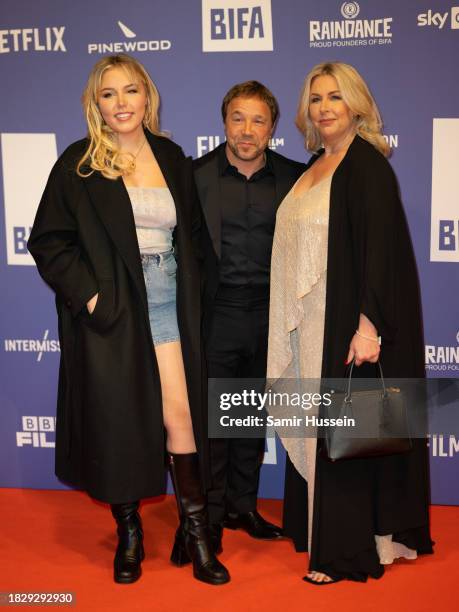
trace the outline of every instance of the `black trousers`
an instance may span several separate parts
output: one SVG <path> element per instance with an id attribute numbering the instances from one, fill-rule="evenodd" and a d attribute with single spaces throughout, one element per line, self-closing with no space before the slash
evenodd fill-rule
<path id="1" fill-rule="evenodd" d="M 206 342 L 206 353 L 208 373 L 209 378 L 265 378 L 266 371 L 269 312 L 269 288 L 252 288 L 247 286 L 238 288 L 220 287 L 215 300 L 209 336 Z M 210 455 L 211 487 L 208 491 L 208 510 L 211 523 L 221 523 L 227 513 L 247 513 L 256 509 L 259 475 L 265 447 L 265 438 L 237 439 L 216 439 L 210 439 Z"/>

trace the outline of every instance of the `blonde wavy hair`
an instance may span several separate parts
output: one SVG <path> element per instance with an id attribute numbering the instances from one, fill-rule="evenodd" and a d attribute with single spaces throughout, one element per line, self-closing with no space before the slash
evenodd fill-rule
<path id="1" fill-rule="evenodd" d="M 143 65 L 134 58 L 126 54 L 120 54 L 104 57 L 95 64 L 89 76 L 82 98 L 82 103 L 87 124 L 89 145 L 83 156 L 77 164 L 77 174 L 82 177 L 87 177 L 95 171 L 100 171 L 104 177 L 112 180 L 135 171 L 135 157 L 129 153 L 122 153 L 117 145 L 115 132 L 104 122 L 97 104 L 103 76 L 106 71 L 113 68 L 122 68 L 134 81 L 142 83 L 145 89 L 147 101 L 143 121 L 143 126 L 154 134 L 160 134 L 158 113 L 160 102 L 159 94 L 157 89 Z"/>
<path id="2" fill-rule="evenodd" d="M 351 65 L 339 62 L 328 62 L 315 65 L 306 77 L 301 93 L 295 123 L 298 128 L 304 136 L 306 149 L 315 153 L 322 147 L 322 138 L 310 119 L 309 110 L 311 86 L 314 79 L 319 76 L 328 75 L 335 78 L 343 100 L 354 116 L 356 133 L 371 144 L 387 158 L 390 154 L 390 147 L 382 133 L 383 125 L 379 111 L 366 83 L 356 69 Z"/>

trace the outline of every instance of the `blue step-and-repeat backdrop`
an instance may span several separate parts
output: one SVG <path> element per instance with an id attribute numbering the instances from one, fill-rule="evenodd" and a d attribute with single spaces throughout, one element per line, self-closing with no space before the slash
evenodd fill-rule
<path id="1" fill-rule="evenodd" d="M 0 78 L 2 95 L 0 115 L 1 157 L 0 174 L 0 266 L 1 290 L 0 319 L 0 485 L 4 487 L 63 488 L 53 474 L 54 421 L 59 353 L 53 295 L 40 279 L 25 245 L 50 167 L 68 144 L 86 134 L 79 100 L 90 68 L 104 53 L 129 52 L 145 64 L 162 94 L 161 124 L 190 156 L 201 156 L 224 139 L 220 111 L 221 98 L 234 83 L 254 78 L 266 84 L 278 98 L 282 114 L 270 146 L 282 154 L 300 160 L 308 159 L 293 121 L 302 80 L 313 64 L 330 59 L 352 63 L 366 78 L 381 110 L 410 225 L 421 278 L 425 331 L 425 358 L 428 377 L 459 377 L 459 81 L 458 77 L 459 23 L 459 0 L 361 0 L 355 3 L 336 0 L 149 0 L 116 1 L 2 0 L 0 11 Z M 430 440 L 433 503 L 459 505 L 459 437 L 432 432 Z M 268 441 L 260 493 L 264 497 L 282 497 L 285 456 L 278 442 Z"/>

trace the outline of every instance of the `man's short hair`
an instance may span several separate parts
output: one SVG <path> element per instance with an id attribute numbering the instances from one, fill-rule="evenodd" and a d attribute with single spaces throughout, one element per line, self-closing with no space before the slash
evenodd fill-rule
<path id="1" fill-rule="evenodd" d="M 271 113 L 273 127 L 279 115 L 279 106 L 276 99 L 269 89 L 259 82 L 254 80 L 250 80 L 233 86 L 227 93 L 224 98 L 222 103 L 221 110 L 223 121 L 225 122 L 229 103 L 236 97 L 247 98 L 258 98 L 267 104 Z"/>

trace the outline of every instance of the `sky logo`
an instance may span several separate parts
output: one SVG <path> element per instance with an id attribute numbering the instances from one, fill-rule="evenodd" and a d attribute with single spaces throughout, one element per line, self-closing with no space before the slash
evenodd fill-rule
<path id="1" fill-rule="evenodd" d="M 202 0 L 202 16 L 203 52 L 269 51 L 273 51 L 272 17 L 271 10 L 271 0 Z"/>

